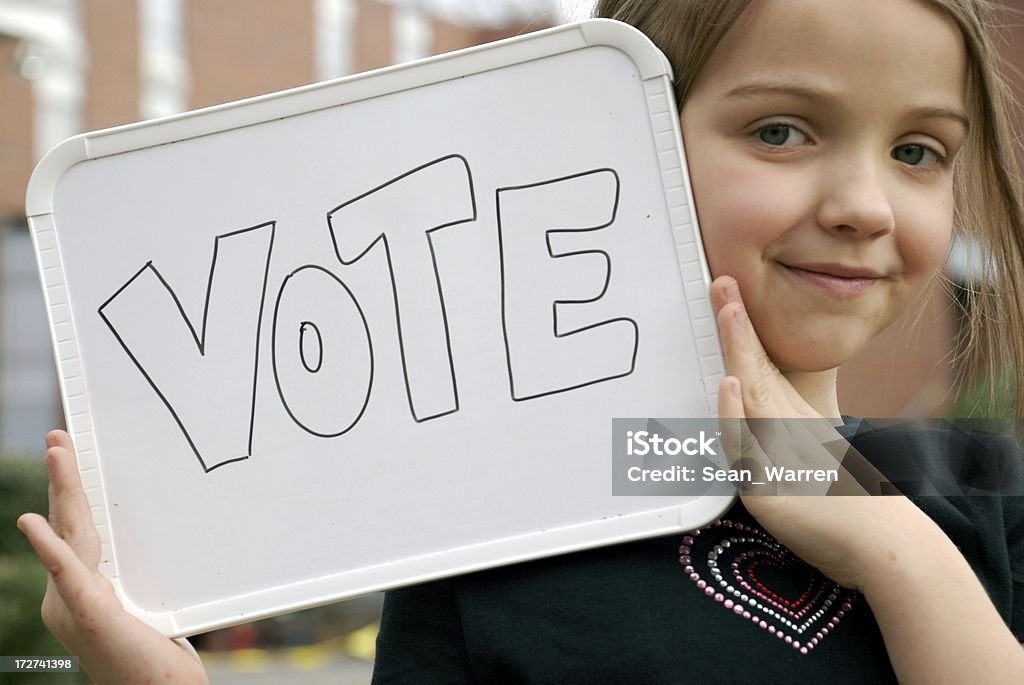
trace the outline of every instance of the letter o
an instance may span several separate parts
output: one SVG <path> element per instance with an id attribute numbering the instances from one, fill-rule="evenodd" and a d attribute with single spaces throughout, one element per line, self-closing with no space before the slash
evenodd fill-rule
<path id="1" fill-rule="evenodd" d="M 275 305 L 272 338 L 273 371 L 276 386 L 284 408 L 295 423 L 309 433 L 322 437 L 335 437 L 348 431 L 359 421 L 368 404 L 374 372 L 373 353 L 368 324 L 356 297 L 339 278 L 322 267 L 310 265 L 298 268 L 283 280 Z M 316 364 L 310 365 L 310 335 L 315 330 Z"/>

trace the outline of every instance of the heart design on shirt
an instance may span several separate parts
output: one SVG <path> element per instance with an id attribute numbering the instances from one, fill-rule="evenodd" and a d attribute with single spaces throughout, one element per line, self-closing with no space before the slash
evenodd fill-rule
<path id="1" fill-rule="evenodd" d="M 842 588 L 796 556 L 764 530 L 756 526 L 728 520 L 718 520 L 709 525 L 686 534 L 679 549 L 679 560 L 689 577 L 704 594 L 738 617 L 748 621 L 805 655 L 819 645 L 839 624 L 859 596 L 856 592 Z"/>

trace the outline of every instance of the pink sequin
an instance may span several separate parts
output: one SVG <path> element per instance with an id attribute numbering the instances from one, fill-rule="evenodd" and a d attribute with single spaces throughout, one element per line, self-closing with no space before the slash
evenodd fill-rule
<path id="1" fill-rule="evenodd" d="M 816 647 L 852 608 L 858 596 L 844 590 L 798 559 L 775 539 L 757 526 L 719 520 L 685 535 L 678 549 L 680 565 L 698 588 L 729 610 L 789 644 L 801 655 L 806 655 Z M 772 581 L 780 574 L 806 585 L 802 591 L 782 590 L 772 586 Z M 708 531 L 708 538 L 700 538 L 703 531 Z M 772 620 L 781 622 L 780 626 L 772 625 Z M 803 643 L 794 637 L 807 637 Z M 725 532 L 729 528 L 736 532 Z"/>

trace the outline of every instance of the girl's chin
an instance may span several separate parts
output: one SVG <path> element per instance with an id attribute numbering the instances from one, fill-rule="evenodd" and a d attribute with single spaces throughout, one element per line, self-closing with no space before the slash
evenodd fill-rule
<path id="1" fill-rule="evenodd" d="M 792 345 L 776 350 L 771 346 L 767 347 L 768 354 L 780 371 L 796 373 L 819 373 L 835 370 L 857 355 L 864 347 L 851 345 L 846 341 L 831 341 L 812 346 L 802 345 L 795 349 Z"/>
<path id="2" fill-rule="evenodd" d="M 884 326 L 873 316 L 870 321 L 865 321 L 866 316 L 840 315 L 819 315 L 807 316 L 799 312 L 775 312 L 763 319 L 752 313 L 751 318 L 764 348 L 775 365 L 781 370 L 809 373 L 831 371 L 841 366 L 861 353 Z"/>

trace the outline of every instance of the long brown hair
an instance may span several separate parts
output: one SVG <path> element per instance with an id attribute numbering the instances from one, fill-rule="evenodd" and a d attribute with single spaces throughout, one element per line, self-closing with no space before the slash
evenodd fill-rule
<path id="1" fill-rule="evenodd" d="M 964 291 L 966 300 L 964 329 L 958 340 L 955 360 L 960 384 L 987 380 L 992 383 L 987 403 L 990 408 L 998 404 L 996 380 L 1003 378 L 1012 382 L 1014 414 L 1024 418 L 1024 222 L 1017 140 L 1007 113 L 1014 99 L 1000 68 L 1001 61 L 992 39 L 1000 6 L 990 0 L 926 0 L 943 8 L 961 29 L 969 61 L 968 102 L 971 127 L 955 168 L 956 200 L 954 229 L 976 251 L 972 260 L 979 270 Z M 620 20 L 642 30 L 668 57 L 674 69 L 674 91 L 679 108 L 683 106 L 699 73 L 725 34 L 749 5 L 751 0 L 598 0 L 593 16 Z"/>

